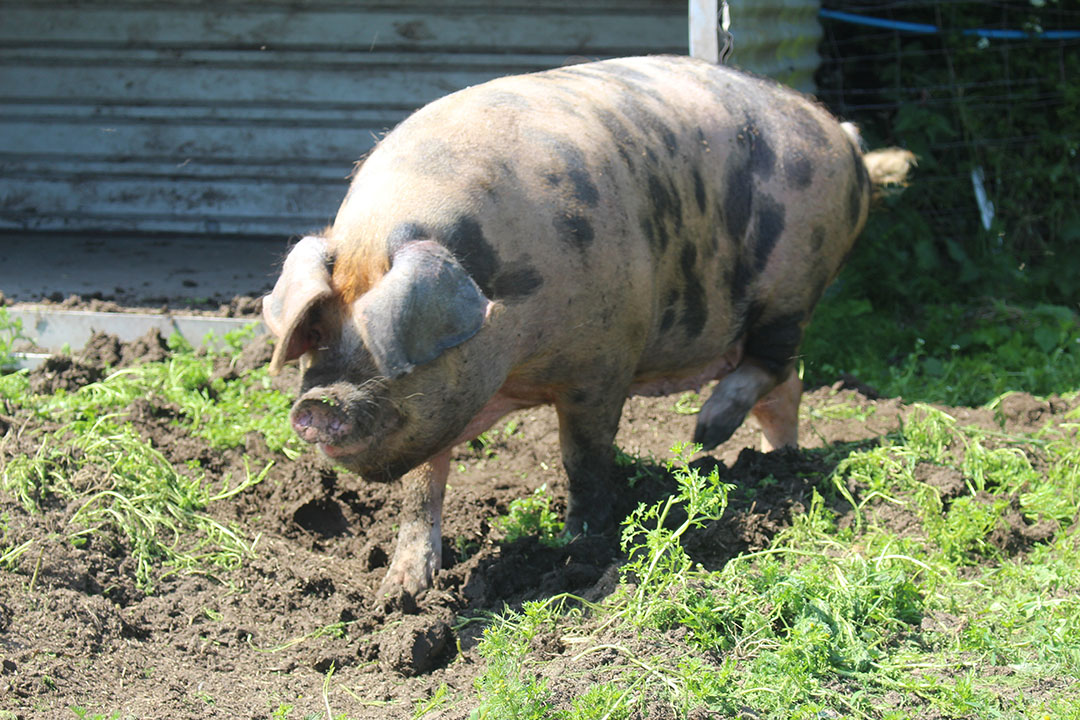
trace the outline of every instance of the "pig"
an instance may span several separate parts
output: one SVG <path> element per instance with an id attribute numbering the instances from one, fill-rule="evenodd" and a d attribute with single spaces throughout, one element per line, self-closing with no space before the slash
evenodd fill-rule
<path id="1" fill-rule="evenodd" d="M 332 225 L 294 245 L 264 306 L 264 321 L 277 339 L 269 370 L 298 359 L 303 379 L 290 419 L 296 432 L 332 460 L 370 481 L 402 481 L 404 500 L 396 548 L 379 592 L 417 594 L 431 586 L 441 563 L 441 512 L 452 447 L 477 436 L 511 410 L 554 404 L 568 489 L 566 533 L 600 532 L 611 525 L 613 443 L 626 397 L 684 392 L 718 380 L 700 412 L 693 440 L 708 450 L 727 440 L 751 412 L 761 428 L 763 450 L 796 445 L 801 384 L 795 368 L 798 348 L 813 309 L 864 225 L 874 187 L 884 181 L 883 152 L 862 154 L 853 127 L 843 126 L 810 98 L 768 80 L 686 57 L 652 56 L 601 61 L 495 80 L 453 93 L 417 111 L 381 140 L 358 168 Z M 892 165 L 903 178 L 909 157 L 894 150 Z"/>

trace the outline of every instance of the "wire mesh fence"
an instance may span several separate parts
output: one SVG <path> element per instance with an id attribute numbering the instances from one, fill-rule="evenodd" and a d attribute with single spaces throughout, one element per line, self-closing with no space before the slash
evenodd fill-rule
<path id="1" fill-rule="evenodd" d="M 837 114 L 858 123 L 870 145 L 903 145 L 921 158 L 917 181 L 893 206 L 886 223 L 869 228 L 870 241 L 907 272 L 924 276 L 914 280 L 975 287 L 990 295 L 1017 296 L 1069 304 L 1080 301 L 1080 67 L 1080 5 L 1070 0 L 1020 0 L 977 2 L 954 0 L 823 0 L 822 65 L 817 75 L 818 97 Z M 897 286 L 912 281 L 897 277 Z"/>

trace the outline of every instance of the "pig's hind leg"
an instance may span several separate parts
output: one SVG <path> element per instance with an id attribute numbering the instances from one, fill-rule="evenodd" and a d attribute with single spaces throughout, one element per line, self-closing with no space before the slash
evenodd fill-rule
<path id="1" fill-rule="evenodd" d="M 802 387 L 794 367 L 794 359 L 802 337 L 803 317 L 801 313 L 781 317 L 751 326 L 746 336 L 745 353 L 739 367 L 719 380 L 712 394 L 700 410 L 693 440 L 708 451 L 729 439 L 752 410 L 763 431 L 762 449 L 769 450 L 785 446 L 796 446 L 798 441 L 797 413 Z"/>
<path id="2" fill-rule="evenodd" d="M 783 447 L 798 447 L 798 409 L 802 395 L 803 384 L 796 371 L 792 369 L 785 380 L 759 399 L 751 411 L 760 426 L 762 433 L 761 450 L 767 452 Z"/>

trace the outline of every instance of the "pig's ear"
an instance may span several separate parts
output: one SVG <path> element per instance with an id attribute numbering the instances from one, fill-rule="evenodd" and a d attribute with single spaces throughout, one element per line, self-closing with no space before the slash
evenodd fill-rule
<path id="1" fill-rule="evenodd" d="M 432 241 L 416 241 L 404 245 L 394 254 L 391 268 L 375 287 L 362 298 L 360 312 L 362 334 L 381 374 L 392 379 L 408 373 L 415 367 L 432 361 L 445 351 L 470 339 L 483 325 L 491 302 L 447 249 Z"/>
<path id="2" fill-rule="evenodd" d="M 331 295 L 329 269 L 330 259 L 325 239 L 308 235 L 292 248 L 285 260 L 281 274 L 271 293 L 263 298 L 263 320 L 278 340 L 269 367 L 270 374 L 278 374 L 284 364 L 301 356 L 311 347 L 312 337 L 310 325 L 312 310 L 317 303 Z"/>

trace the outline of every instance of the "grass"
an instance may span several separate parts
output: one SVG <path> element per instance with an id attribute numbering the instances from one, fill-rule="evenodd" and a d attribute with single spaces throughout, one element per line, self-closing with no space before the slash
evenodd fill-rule
<path id="1" fill-rule="evenodd" d="M 814 478 L 808 505 L 764 547 L 709 570 L 697 564 L 686 541 L 711 524 L 729 522 L 728 486 L 692 466 L 684 446 L 666 466 L 677 487 L 671 498 L 637 508 L 623 523 L 621 583 L 598 604 L 562 594 L 492 617 L 477 650 L 482 665 L 472 693 L 440 686 L 407 706 L 412 718 L 434 718 L 451 711 L 477 718 L 612 718 L 721 716 L 767 718 L 1080 718 L 1080 413 L 1042 430 L 1022 433 L 968 426 L 930 403 L 977 404 L 997 411 L 1007 390 L 1066 393 L 1080 388 L 1076 316 L 1052 305 L 1022 309 L 996 304 L 924 308 L 919 318 L 892 323 L 858 303 L 835 299 L 822 305 L 805 350 L 807 383 L 846 372 L 910 403 L 899 431 L 868 442 L 824 448 L 836 464 L 831 476 Z M 251 432 L 287 456 L 300 447 L 285 422 L 289 400 L 273 390 L 265 371 L 221 372 L 237 359 L 242 338 L 234 336 L 220 352 L 202 354 L 178 343 L 170 360 L 122 370 L 73 393 L 33 396 L 25 372 L 0 375 L 0 410 L 35 419 L 34 451 L 13 458 L 1 469 L 0 489 L 30 513 L 47 506 L 68 508 L 62 543 L 119 543 L 136 559 L 138 583 L 150 591 L 168 572 L 222 573 L 251 554 L 257 539 L 248 528 L 215 521 L 212 506 L 259 484 L 268 468 L 247 466 L 242 475 L 211 483 L 198 461 L 177 467 L 140 435 L 128 414 L 134 406 L 168 418 L 179 434 L 200 437 L 213 449 L 240 448 Z M 494 523 L 507 541 L 530 535 L 554 546 L 566 540 L 545 488 L 512 503 L 506 516 Z M 29 569 L 46 548 L 15 540 L 6 516 L 0 516 L 0 570 Z M 861 421 L 875 411 L 839 402 L 812 408 L 812 421 Z M 618 454 L 618 462 L 632 479 L 659 474 L 658 462 Z M 346 631 L 342 621 L 265 651 L 275 651 Z M 490 457 L 501 438 L 492 433 L 476 447 L 480 457 Z M 701 398 L 686 395 L 676 412 L 693 412 Z M 328 671 L 321 700 L 330 716 Z M 287 718 L 294 708 L 282 703 L 274 715 Z M 3 442 L 14 442 L 21 430 L 12 425 Z"/>
<path id="2" fill-rule="evenodd" d="M 1080 321 L 1075 308 L 1050 305 L 1016 306 L 994 301 L 926 306 L 900 317 L 872 306 L 868 300 L 847 298 L 842 292 L 820 303 L 802 348 L 808 385 L 831 383 L 845 372 L 877 388 L 884 396 L 902 397 L 907 401 L 972 406 L 984 405 L 1008 391 L 1026 391 L 1040 396 L 1080 389 Z"/>
<path id="3" fill-rule="evenodd" d="M 672 468 L 679 492 L 656 506 L 640 508 L 623 523 L 626 557 L 620 589 L 598 605 L 563 596 L 528 604 L 491 622 L 478 649 L 487 666 L 477 681 L 472 718 L 580 718 L 687 717 L 698 711 L 765 718 L 1080 718 L 1080 522 L 1080 450 L 1074 422 L 1052 430 L 1014 436 L 963 426 L 941 411 L 924 405 L 911 411 L 901 432 L 871 449 L 850 453 L 806 509 L 763 550 L 737 557 L 715 572 L 696 566 L 681 545 L 686 532 L 723 514 L 728 488 L 691 467 L 679 447 Z M 1009 524 L 1008 509 L 1017 507 L 1029 522 L 1051 523 L 1049 535 L 1020 554 L 1006 552 L 990 539 Z M 953 498 L 917 478 L 928 468 L 945 468 L 963 479 L 963 490 Z M 555 657 L 540 657 L 533 650 L 544 636 L 558 638 L 564 650 Z M 851 499 L 842 525 L 822 495 Z M 899 533 L 887 520 L 898 511 L 916 518 Z"/>
<path id="4" fill-rule="evenodd" d="M 22 331 L 22 320 L 17 318 L 12 319 L 6 309 L 0 305 L 0 372 L 13 367 L 14 363 L 14 348 L 18 340 L 25 338 Z"/>
<path id="5" fill-rule="evenodd" d="M 504 542 L 511 543 L 525 537 L 536 537 L 541 544 L 549 548 L 561 547 L 571 539 L 563 534 L 564 523 L 560 520 L 558 514 L 550 509 L 551 498 L 545 484 L 534 491 L 532 495 L 511 501 L 506 515 L 495 518 L 494 527 L 504 535 Z"/>
<path id="6" fill-rule="evenodd" d="M 227 476 L 213 484 L 197 460 L 178 468 L 135 429 L 128 412 L 142 403 L 152 412 L 170 413 L 179 432 L 204 438 L 213 449 L 242 447 L 248 433 L 259 433 L 270 448 L 289 453 L 298 445 L 286 426 L 288 398 L 269 387 L 269 378 L 262 368 L 231 378 L 214 375 L 214 369 L 235 362 L 250 330 L 226 336 L 222 351 L 200 353 L 176 339 L 170 341 L 174 351 L 171 359 L 120 370 L 71 394 L 62 390 L 52 395 L 30 394 L 26 372 L 0 376 L 0 401 L 12 412 L 21 410 L 39 418 L 35 452 L 15 456 L 0 468 L 0 487 L 33 513 L 46 504 L 61 502 L 72 508 L 63 539 L 79 547 L 90 542 L 125 543 L 136 564 L 136 580 L 148 592 L 162 576 L 174 572 L 214 573 L 233 568 L 253 552 L 257 540 L 246 529 L 214 519 L 206 509 L 263 481 L 270 466 L 252 468 L 244 456 L 242 478 Z M 26 545 L 0 549 L 0 562 L 9 567 L 31 549 Z"/>

